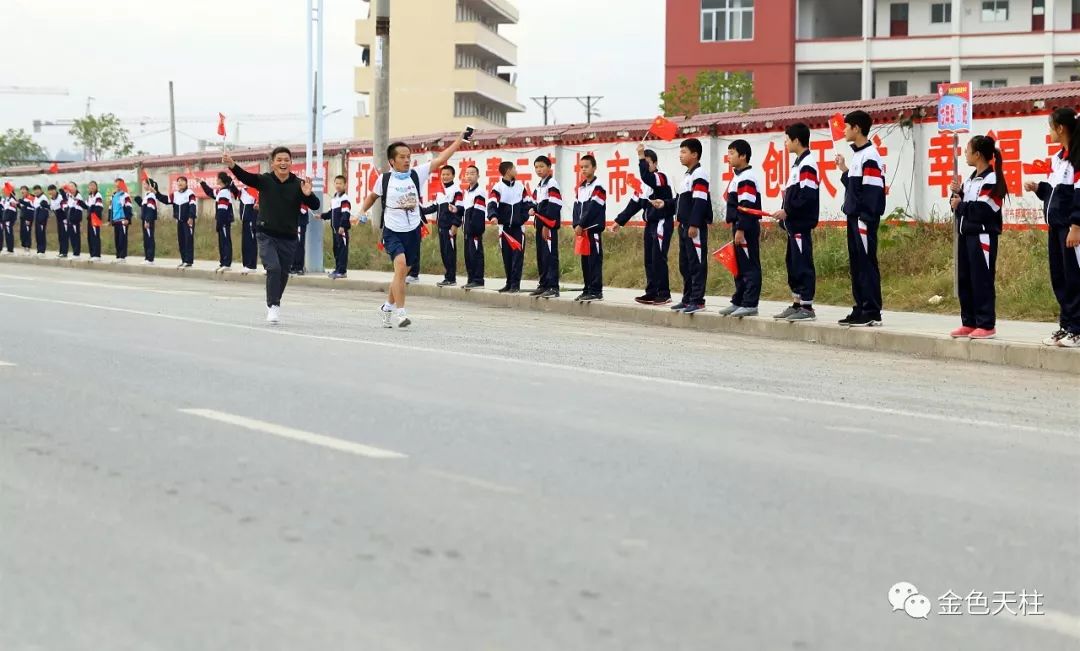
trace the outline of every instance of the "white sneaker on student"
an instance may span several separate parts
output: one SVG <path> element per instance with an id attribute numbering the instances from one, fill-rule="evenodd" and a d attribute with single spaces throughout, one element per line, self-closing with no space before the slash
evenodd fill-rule
<path id="1" fill-rule="evenodd" d="M 395 315 L 395 322 L 398 328 L 403 328 L 409 326 L 411 323 L 411 321 L 407 315 L 405 308 L 399 308 Z"/>
<path id="2" fill-rule="evenodd" d="M 280 306 L 269 306 L 266 319 L 267 323 L 276 324 L 280 322 Z"/>
<path id="3" fill-rule="evenodd" d="M 380 316 L 382 324 L 384 328 L 393 328 L 391 321 L 393 313 L 392 309 L 388 309 L 386 305 L 385 305 L 380 308 Z"/>
<path id="4" fill-rule="evenodd" d="M 410 285 L 413 284 L 418 284 L 421 280 L 417 277 L 411 276 L 407 276 L 405 280 L 406 284 Z"/>

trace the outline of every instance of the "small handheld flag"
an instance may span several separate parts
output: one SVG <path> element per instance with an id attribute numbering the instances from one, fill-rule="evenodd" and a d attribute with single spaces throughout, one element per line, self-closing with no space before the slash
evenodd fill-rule
<path id="1" fill-rule="evenodd" d="M 143 183 L 147 183 L 149 180 L 148 174 L 144 168 L 140 173 L 140 181 Z"/>
<path id="2" fill-rule="evenodd" d="M 829 121 L 832 138 L 833 142 L 845 139 L 845 123 L 843 115 L 838 112 L 831 117 Z"/>
<path id="3" fill-rule="evenodd" d="M 522 250 L 522 246 L 520 242 L 505 232 L 500 233 L 504 239 L 511 250 L 518 251 Z"/>
<path id="4" fill-rule="evenodd" d="M 634 175 L 631 174 L 627 176 L 626 183 L 632 188 L 636 194 L 640 195 L 642 191 L 642 184 L 640 180 Z"/>
<path id="5" fill-rule="evenodd" d="M 735 254 L 734 242 L 729 242 L 713 253 L 713 257 L 735 277 L 738 273 L 738 266 Z"/>
<path id="6" fill-rule="evenodd" d="M 1050 174 L 1052 170 L 1050 165 L 1044 160 L 1040 159 L 1032 162 L 1032 163 L 1024 165 L 1024 172 L 1039 175 Z"/>
<path id="7" fill-rule="evenodd" d="M 585 256 L 589 256 L 591 253 L 591 248 L 586 234 L 575 236 L 574 250 L 576 255 Z"/>
<path id="8" fill-rule="evenodd" d="M 430 232 L 429 227 L 425 224 L 421 224 L 420 231 L 421 240 L 429 236 Z"/>
<path id="9" fill-rule="evenodd" d="M 669 142 L 674 139 L 678 132 L 678 124 L 661 116 L 656 116 L 647 133 L 651 133 L 664 140 Z"/>
<path id="10" fill-rule="evenodd" d="M 255 187 L 246 186 L 245 191 L 250 195 L 257 201 L 259 200 L 259 192 Z"/>
<path id="11" fill-rule="evenodd" d="M 5 182 L 3 188 L 4 194 L 9 196 L 14 193 L 14 186 L 9 182 Z"/>
<path id="12" fill-rule="evenodd" d="M 118 190 L 128 194 L 128 188 L 125 181 L 121 179 L 117 181 L 116 186 Z"/>
<path id="13" fill-rule="evenodd" d="M 225 116 L 223 113 L 219 113 L 219 120 L 217 130 L 218 135 L 224 138 L 226 135 Z"/>
<path id="14" fill-rule="evenodd" d="M 768 217 L 772 215 L 764 210 L 760 210 L 743 206 L 738 206 L 737 211 L 756 216 L 763 217 Z"/>
<path id="15" fill-rule="evenodd" d="M 48 172 L 51 174 L 55 174 L 59 172 L 59 168 L 58 163 L 54 162 L 49 166 Z"/>

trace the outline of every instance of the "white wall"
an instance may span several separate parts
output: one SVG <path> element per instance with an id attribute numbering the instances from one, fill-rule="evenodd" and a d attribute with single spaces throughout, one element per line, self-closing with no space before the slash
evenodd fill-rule
<path id="1" fill-rule="evenodd" d="M 1025 32 L 1031 30 L 1032 0 L 1009 0 L 1009 20 L 1002 22 L 982 22 L 982 0 L 965 0 L 963 4 L 962 27 L 964 33 Z M 930 7 L 936 2 L 952 0 L 909 0 L 909 36 L 949 34 L 952 28 L 951 23 L 935 24 L 930 23 Z M 881 37 L 889 37 L 890 6 L 895 0 L 876 0 L 876 36 Z M 1057 0 L 1055 22 L 1059 29 L 1069 29 L 1071 25 L 1071 0 Z M 953 14 L 952 19 L 957 20 L 957 16 Z"/>
<path id="2" fill-rule="evenodd" d="M 911 71 L 883 71 L 874 73 L 875 98 L 889 97 L 889 82 L 896 80 L 908 80 L 908 95 L 921 95 L 937 92 L 935 87 L 931 90 L 931 81 L 949 81 L 949 68 L 942 69 Z"/>

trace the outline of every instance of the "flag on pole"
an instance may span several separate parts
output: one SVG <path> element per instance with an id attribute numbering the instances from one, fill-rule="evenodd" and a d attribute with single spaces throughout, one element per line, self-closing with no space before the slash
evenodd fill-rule
<path id="1" fill-rule="evenodd" d="M 522 246 L 520 242 L 516 239 L 505 232 L 500 233 L 504 239 L 511 250 L 518 251 L 522 250 Z"/>
<path id="2" fill-rule="evenodd" d="M 140 181 L 143 183 L 147 183 L 149 180 L 148 174 L 144 168 L 140 173 Z"/>
<path id="3" fill-rule="evenodd" d="M 767 211 L 751 208 L 744 206 L 738 206 L 737 210 L 744 213 L 760 217 L 770 217 L 771 213 L 767 212 Z"/>
<path id="4" fill-rule="evenodd" d="M 48 172 L 51 174 L 55 174 L 59 172 L 59 168 L 58 163 L 54 162 L 49 166 Z"/>
<path id="5" fill-rule="evenodd" d="M 127 193 L 129 192 L 126 183 L 123 179 L 117 181 L 116 186 L 118 190 Z"/>
<path id="6" fill-rule="evenodd" d="M 831 117 L 829 122 L 833 142 L 843 140 L 845 136 L 845 125 L 844 116 L 840 113 L 836 113 Z"/>
<path id="7" fill-rule="evenodd" d="M 224 113 L 219 113 L 219 120 L 217 130 L 218 135 L 224 138 L 226 136 L 225 117 Z"/>
<path id="8" fill-rule="evenodd" d="M 735 253 L 734 242 L 729 242 L 713 253 L 713 257 L 723 266 L 728 269 L 733 276 L 737 276 L 738 272 L 738 267 Z"/>
<path id="9" fill-rule="evenodd" d="M 9 182 L 5 182 L 3 188 L 4 194 L 9 196 L 14 193 L 14 186 Z"/>
<path id="10" fill-rule="evenodd" d="M 582 256 L 589 256 L 591 253 L 591 249 L 587 234 L 575 236 L 574 250 L 575 254 Z"/>
<path id="11" fill-rule="evenodd" d="M 672 121 L 667 119 L 662 116 L 657 116 L 654 120 L 649 129 L 648 133 L 651 133 L 668 142 L 672 141 L 678 133 L 678 125 Z"/>

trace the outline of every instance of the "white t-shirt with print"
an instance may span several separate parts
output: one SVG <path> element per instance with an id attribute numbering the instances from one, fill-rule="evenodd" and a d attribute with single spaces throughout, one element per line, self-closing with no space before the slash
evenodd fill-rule
<path id="1" fill-rule="evenodd" d="M 410 173 L 403 178 L 397 178 L 391 171 L 389 183 L 387 187 L 387 196 L 383 198 L 384 208 L 383 226 L 395 232 L 409 232 L 419 228 L 421 221 L 421 197 L 417 195 L 417 188 Z M 429 177 L 431 168 L 430 164 L 423 164 L 411 169 L 418 175 L 421 182 L 421 189 Z M 377 196 L 381 196 L 383 179 L 377 181 L 373 191 Z"/>

